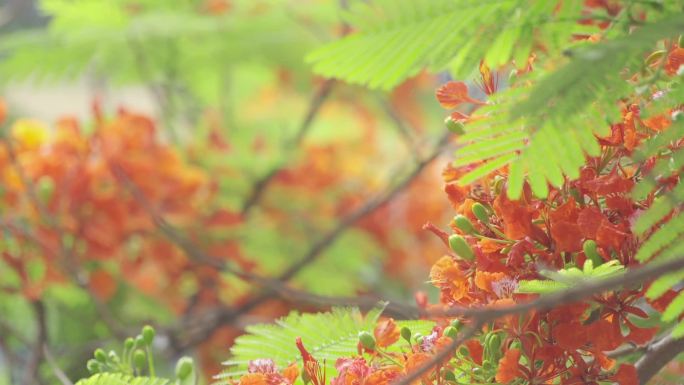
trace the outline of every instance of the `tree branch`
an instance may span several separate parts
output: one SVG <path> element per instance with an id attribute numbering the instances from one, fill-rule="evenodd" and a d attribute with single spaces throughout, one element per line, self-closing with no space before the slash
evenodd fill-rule
<path id="1" fill-rule="evenodd" d="M 351 302 L 365 306 L 369 305 L 368 298 L 362 301 L 318 296 L 288 288 L 285 283 L 296 275 L 302 269 L 318 259 L 329 246 L 343 233 L 357 222 L 378 209 L 394 198 L 402 191 L 432 162 L 441 154 L 444 148 L 448 143 L 449 134 L 445 133 L 439 140 L 430 154 L 418 162 L 410 173 L 403 177 L 400 182 L 387 191 L 368 201 L 362 206 L 344 218 L 333 228 L 312 245 L 305 254 L 283 272 L 275 279 L 266 278 L 234 270 L 227 270 L 228 265 L 222 260 L 205 254 L 189 241 L 183 239 L 179 233 L 173 233 L 160 215 L 156 214 L 155 222 L 161 226 L 160 230 L 195 260 L 236 275 L 253 283 L 259 284 L 265 289 L 237 308 L 224 308 L 206 314 L 198 326 L 191 329 L 197 334 L 188 336 L 181 341 L 176 341 L 176 350 L 181 351 L 204 340 L 219 326 L 231 322 L 241 315 L 246 313 L 274 296 L 278 296 L 289 301 L 297 300 L 311 304 L 328 302 L 347 304 Z M 418 315 L 417 308 L 406 308 L 401 310 L 405 314 Z M 189 331 L 188 325 L 184 322 L 180 329 Z M 392 304 L 398 315 L 400 310 Z M 138 196 L 140 200 L 145 201 L 144 196 Z M 148 210 L 154 209 L 147 203 Z"/>
<path id="2" fill-rule="evenodd" d="M 653 344 L 649 345 L 644 355 L 636 362 L 635 366 L 637 370 L 640 385 L 644 385 L 665 366 L 680 353 L 684 351 L 684 338 L 674 339 L 670 335 Z"/>
<path id="3" fill-rule="evenodd" d="M 299 147 L 306 134 L 310 129 L 323 104 L 330 94 L 335 83 L 334 79 L 324 80 L 324 82 L 313 96 L 309 104 L 307 111 L 302 120 L 292 141 L 292 147 Z M 263 176 L 255 181 L 247 198 L 241 207 L 241 216 L 247 216 L 251 210 L 259 203 L 263 195 L 274 179 L 277 174 L 287 165 L 283 163 L 272 169 Z"/>
<path id="4" fill-rule="evenodd" d="M 43 303 L 39 300 L 31 302 L 36 321 L 37 334 L 29 359 L 25 368 L 21 384 L 26 385 L 32 385 L 39 382 L 39 375 L 38 370 L 44 356 L 43 353 L 43 347 L 47 342 L 48 337 L 47 332 L 45 309 Z"/>

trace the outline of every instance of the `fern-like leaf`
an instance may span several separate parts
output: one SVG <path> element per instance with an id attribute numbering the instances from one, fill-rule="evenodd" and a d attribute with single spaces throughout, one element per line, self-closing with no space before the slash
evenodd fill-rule
<path id="1" fill-rule="evenodd" d="M 144 377 L 134 377 L 118 373 L 98 373 L 86 379 L 83 379 L 77 382 L 76 385 L 171 385 L 172 381 L 167 379 L 155 377 L 156 378 Z"/>
<path id="2" fill-rule="evenodd" d="M 270 358 L 281 368 L 302 359 L 295 345 L 295 338 L 300 337 L 311 354 L 325 366 L 328 378 L 336 374 L 334 365 L 337 358 L 350 356 L 357 353 L 358 333 L 362 331 L 372 332 L 381 313 L 384 308 L 384 304 L 370 311 L 364 317 L 357 308 L 334 308 L 329 313 L 301 314 L 294 312 L 272 324 L 251 325 L 246 328 L 247 334 L 237 338 L 231 350 L 232 358 L 222 364 L 229 367 L 216 378 L 226 380 L 246 373 L 249 361 L 261 358 Z M 412 331 L 428 334 L 434 324 L 429 321 L 399 321 L 399 327 L 408 326 Z"/>
<path id="3" fill-rule="evenodd" d="M 541 274 L 550 279 L 546 280 L 521 280 L 516 291 L 520 293 L 530 293 L 545 294 L 561 290 L 567 289 L 571 287 L 593 279 L 603 279 L 615 276 L 624 273 L 624 266 L 620 264 L 617 260 L 612 260 L 594 268 L 592 260 L 587 260 L 584 265 L 582 270 L 576 267 L 572 267 L 555 271 L 542 271 Z"/>
<path id="4" fill-rule="evenodd" d="M 379 0 L 371 2 L 356 1 L 345 14 L 347 22 L 356 29 L 354 34 L 328 44 L 311 53 L 306 60 L 313 64 L 314 71 L 324 76 L 343 79 L 347 82 L 366 85 L 371 88 L 391 89 L 407 78 L 424 69 L 436 71 L 446 69 L 460 76 L 468 76 L 483 57 L 491 66 L 499 66 L 514 58 L 519 64 L 525 64 L 536 36 L 545 36 L 545 47 L 551 52 L 558 48 L 558 43 L 565 41 L 580 28 L 586 28 L 575 23 L 581 10 L 581 1 L 566 1 L 562 6 L 546 1 L 499 0 L 495 2 L 485 2 L 474 0 Z"/>

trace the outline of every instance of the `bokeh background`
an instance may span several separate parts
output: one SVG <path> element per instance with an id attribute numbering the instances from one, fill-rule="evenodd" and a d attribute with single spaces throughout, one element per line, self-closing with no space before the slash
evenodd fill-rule
<path id="1" fill-rule="evenodd" d="M 445 79 L 419 73 L 390 93 L 377 92 L 314 76 L 305 56 L 314 49 L 349 32 L 341 17 L 345 1 L 325 0 L 9 0 L 0 7 L 0 84 L 2 88 L 0 175 L 0 384 L 54 384 L 56 367 L 73 381 L 87 375 L 85 364 L 95 347 L 118 348 L 123 338 L 136 334 L 145 323 L 155 325 L 160 336 L 156 347 L 168 363 L 183 355 L 192 355 L 200 365 L 205 384 L 218 372 L 232 342 L 248 324 L 270 321 L 294 310 L 316 311 L 357 300 L 369 305 L 378 297 L 412 304 L 416 291 L 435 296 L 426 282 L 429 266 L 445 252 L 438 238 L 421 228 L 427 221 L 446 227 L 453 213 L 443 189 L 442 172 L 449 159 L 449 142 L 434 91 Z"/>

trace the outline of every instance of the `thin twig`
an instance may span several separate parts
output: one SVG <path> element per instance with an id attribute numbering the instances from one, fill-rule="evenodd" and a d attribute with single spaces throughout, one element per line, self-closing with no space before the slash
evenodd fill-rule
<path id="1" fill-rule="evenodd" d="M 379 97 L 379 102 L 385 113 L 392 122 L 397 131 L 414 158 L 419 159 L 420 155 L 417 141 L 412 129 L 406 124 L 392 104 L 383 97 Z"/>
<path id="2" fill-rule="evenodd" d="M 346 299 L 325 298 L 304 292 L 291 290 L 284 283 L 294 277 L 297 273 L 320 257 L 327 248 L 344 232 L 360 220 L 369 215 L 390 201 L 401 192 L 432 162 L 440 155 L 448 143 L 449 133 L 441 137 L 431 154 L 418 162 L 410 173 L 405 176 L 394 187 L 372 199 L 337 223 L 338 224 L 312 245 L 305 254 L 289 267 L 275 279 L 266 279 L 262 277 L 258 279 L 253 275 L 249 278 L 244 272 L 235 276 L 246 278 L 254 283 L 261 284 L 263 290 L 252 298 L 236 308 L 224 308 L 220 311 L 208 313 L 198 325 L 203 325 L 192 329 L 197 331 L 196 335 L 177 342 L 177 349 L 181 351 L 207 338 L 218 326 L 231 322 L 241 315 L 248 312 L 274 296 L 280 296 L 285 299 L 296 299 L 308 303 L 322 303 L 326 300 L 339 303 Z M 219 268 L 226 265 L 222 259 L 210 258 L 191 243 L 180 241 L 177 233 L 169 238 L 185 251 L 196 260 L 209 262 L 211 266 Z M 410 308 L 406 314 L 417 314 L 417 310 Z M 187 324 L 183 323 L 182 329 L 187 331 L 191 330 Z M 167 229 L 160 228 L 167 236 L 172 234 Z"/>
<path id="3" fill-rule="evenodd" d="M 59 366 L 50 351 L 46 343 L 43 347 L 43 353 L 47 362 L 51 368 L 55 377 L 59 380 L 62 385 L 73 385 L 73 383 Z"/>
<path id="4" fill-rule="evenodd" d="M 291 146 L 295 148 L 299 147 L 305 136 L 313 125 L 315 119 L 324 103 L 330 94 L 335 83 L 335 80 L 326 80 L 319 88 L 317 92 L 313 95 L 307 110 L 292 140 Z M 275 167 L 254 182 L 250 193 L 242 205 L 241 212 L 241 216 L 247 216 L 251 210 L 259 203 L 263 195 L 279 172 L 286 166 L 286 163 L 282 163 Z"/>
<path id="5" fill-rule="evenodd" d="M 31 350 L 30 356 L 24 371 L 24 373 L 21 384 L 26 385 L 32 385 L 39 382 L 39 366 L 43 359 L 43 346 L 47 343 L 48 337 L 47 332 L 45 308 L 43 304 L 39 299 L 31 303 L 32 308 L 35 316 L 36 324 L 36 339 Z"/>

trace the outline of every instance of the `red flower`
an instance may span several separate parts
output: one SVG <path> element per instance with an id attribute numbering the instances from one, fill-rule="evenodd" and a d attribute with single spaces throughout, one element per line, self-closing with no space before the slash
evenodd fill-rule
<path id="1" fill-rule="evenodd" d="M 487 104 L 481 101 L 471 98 L 468 93 L 468 89 L 466 83 L 460 82 L 450 81 L 439 88 L 436 93 L 436 96 L 440 104 L 445 108 L 449 109 L 454 108 L 463 103 L 478 104 Z"/>
<path id="2" fill-rule="evenodd" d="M 508 350 L 500 361 L 495 378 L 498 383 L 504 384 L 509 382 L 515 379 L 520 376 L 521 372 L 519 368 L 519 362 L 521 354 L 520 350 L 514 348 Z"/>

